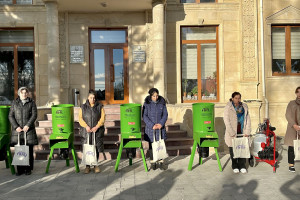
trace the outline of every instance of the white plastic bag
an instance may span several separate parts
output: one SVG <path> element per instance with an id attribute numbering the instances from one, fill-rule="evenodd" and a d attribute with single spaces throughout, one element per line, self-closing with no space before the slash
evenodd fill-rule
<path id="1" fill-rule="evenodd" d="M 232 139 L 233 151 L 234 158 L 250 158 L 250 154 L 249 143 L 248 137 L 238 137 L 240 138 L 236 138 Z"/>
<path id="2" fill-rule="evenodd" d="M 297 140 L 293 140 L 294 148 L 295 160 L 300 160 L 300 141 L 298 137 L 300 133 L 298 130 L 297 132 Z"/>
<path id="3" fill-rule="evenodd" d="M 29 146 L 26 146 L 27 139 L 26 138 L 26 132 L 24 132 L 24 135 L 25 145 L 20 145 L 20 133 L 18 133 L 18 143 L 19 144 L 15 145 L 15 151 L 12 163 L 12 165 L 25 166 L 29 166 Z"/>
<path id="4" fill-rule="evenodd" d="M 85 165 L 96 166 L 98 165 L 96 149 L 95 143 L 96 145 L 95 138 L 95 133 L 93 133 L 93 144 L 89 144 L 89 133 L 87 133 L 87 143 L 83 145 L 83 151 L 82 164 Z"/>
<path id="5" fill-rule="evenodd" d="M 153 133 L 153 138 L 154 140 L 152 144 L 153 158 L 153 162 L 155 162 L 159 160 L 167 158 L 168 156 L 166 149 L 166 145 L 165 144 L 164 139 L 161 139 L 161 131 L 160 129 L 159 135 L 159 139 L 157 142 L 155 139 L 155 129 Z"/>

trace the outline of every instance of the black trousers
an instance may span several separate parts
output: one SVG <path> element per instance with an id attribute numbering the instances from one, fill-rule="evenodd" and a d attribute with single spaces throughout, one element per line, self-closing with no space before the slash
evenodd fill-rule
<path id="1" fill-rule="evenodd" d="M 290 164 L 294 164 L 295 155 L 294 152 L 294 147 L 292 146 L 288 146 L 288 163 Z"/>
<path id="2" fill-rule="evenodd" d="M 240 169 L 245 168 L 246 168 L 246 158 L 232 158 L 234 157 L 233 152 L 233 148 L 231 147 L 229 147 L 230 155 L 232 162 L 232 169 L 236 169 L 236 168 L 240 170 Z"/>
<path id="3" fill-rule="evenodd" d="M 19 174 L 21 174 L 27 171 L 29 171 L 33 170 L 34 164 L 33 149 L 33 145 L 28 145 L 29 147 L 29 162 L 30 166 L 17 166 L 17 170 Z"/>

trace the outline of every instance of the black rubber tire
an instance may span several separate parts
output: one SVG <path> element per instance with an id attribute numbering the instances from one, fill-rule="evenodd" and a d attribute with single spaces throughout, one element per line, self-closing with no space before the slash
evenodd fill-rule
<path id="1" fill-rule="evenodd" d="M 256 165 L 256 161 L 255 157 L 251 155 L 249 159 L 249 166 L 251 167 L 255 167 Z"/>

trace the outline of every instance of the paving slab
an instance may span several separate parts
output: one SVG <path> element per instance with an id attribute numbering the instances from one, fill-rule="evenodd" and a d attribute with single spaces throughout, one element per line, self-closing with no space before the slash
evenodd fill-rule
<path id="1" fill-rule="evenodd" d="M 198 165 L 198 155 L 195 156 L 192 172 L 187 170 L 190 156 L 185 156 L 169 157 L 166 162 L 169 163 L 169 168 L 165 171 L 158 169 L 145 172 L 143 164 L 141 159 L 133 159 L 133 166 L 129 166 L 128 160 L 121 160 L 118 173 L 114 171 L 115 160 L 107 161 L 102 161 L 100 166 L 101 172 L 97 175 L 93 171 L 89 174 L 84 174 L 83 171 L 85 167 L 80 165 L 80 173 L 75 172 L 74 164 L 71 162 L 68 168 L 64 160 L 52 160 L 49 173 L 45 174 L 47 161 L 36 161 L 32 175 L 28 176 L 22 175 L 18 177 L 10 174 L 10 170 L 5 168 L 5 162 L 0 161 L 0 200 L 34 199 L 43 200 L 60 199 L 64 200 L 73 199 L 89 199 L 112 200 L 116 199 L 141 200 L 147 200 L 162 199 L 175 200 L 180 199 L 193 200 L 238 199 L 260 199 L 264 200 L 268 198 L 278 200 L 300 199 L 300 162 L 295 163 L 296 173 L 292 173 L 288 171 L 287 152 L 284 148 L 280 155 L 279 166 L 274 174 L 271 165 L 264 163 L 258 163 L 256 167 L 247 167 L 248 174 L 233 174 L 229 154 L 220 155 L 223 171 L 219 171 L 217 162 L 213 156 L 206 159 L 203 165 Z"/>

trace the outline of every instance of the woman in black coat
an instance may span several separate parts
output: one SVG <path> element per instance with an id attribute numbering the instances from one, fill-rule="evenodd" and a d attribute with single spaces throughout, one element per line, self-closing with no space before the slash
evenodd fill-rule
<path id="1" fill-rule="evenodd" d="M 104 136 L 104 132 L 105 112 L 103 107 L 104 106 L 97 101 L 96 100 L 96 93 L 92 90 L 90 90 L 88 96 L 86 103 L 82 105 L 79 111 L 79 123 L 81 127 L 80 132 L 81 137 L 82 135 L 82 144 L 86 144 L 87 142 L 87 134 L 89 134 L 89 144 L 91 144 L 93 136 L 92 133 L 95 132 L 95 134 L 97 158 L 99 158 L 99 153 L 104 151 L 104 147 L 103 140 Z M 94 166 L 94 170 L 95 174 L 100 172 L 100 169 L 98 165 Z M 87 165 L 84 172 L 86 174 L 90 173 L 90 167 L 91 166 Z"/>
<path id="2" fill-rule="evenodd" d="M 155 137 L 157 141 L 159 137 L 159 133 L 161 132 L 161 138 L 165 140 L 166 139 L 167 139 L 166 133 L 166 129 L 165 124 L 167 120 L 168 116 L 165 99 L 161 96 L 159 96 L 159 91 L 155 88 L 153 88 L 149 90 L 149 96 L 146 97 L 145 100 L 143 107 L 143 119 L 146 124 L 145 131 L 144 139 L 149 142 L 151 168 L 156 171 L 157 167 L 159 167 L 165 170 L 168 166 L 164 165 L 162 160 L 159 162 L 152 162 L 153 157 L 152 150 L 152 144 Z"/>
<path id="3" fill-rule="evenodd" d="M 23 145 L 24 143 L 24 132 L 26 135 L 26 145 L 29 146 L 29 160 L 30 166 L 17 166 L 17 171 L 16 175 L 18 176 L 24 173 L 26 175 L 30 175 L 33 168 L 34 163 L 33 152 L 33 146 L 38 144 L 38 140 L 35 129 L 35 121 L 37 118 L 37 108 L 35 102 L 30 98 L 28 96 L 29 90 L 25 87 L 21 87 L 18 91 L 19 97 L 15 100 L 13 102 L 10 109 L 9 116 L 9 120 L 12 126 L 11 143 L 12 147 L 18 143 L 18 135 L 20 135 L 20 144 Z"/>

